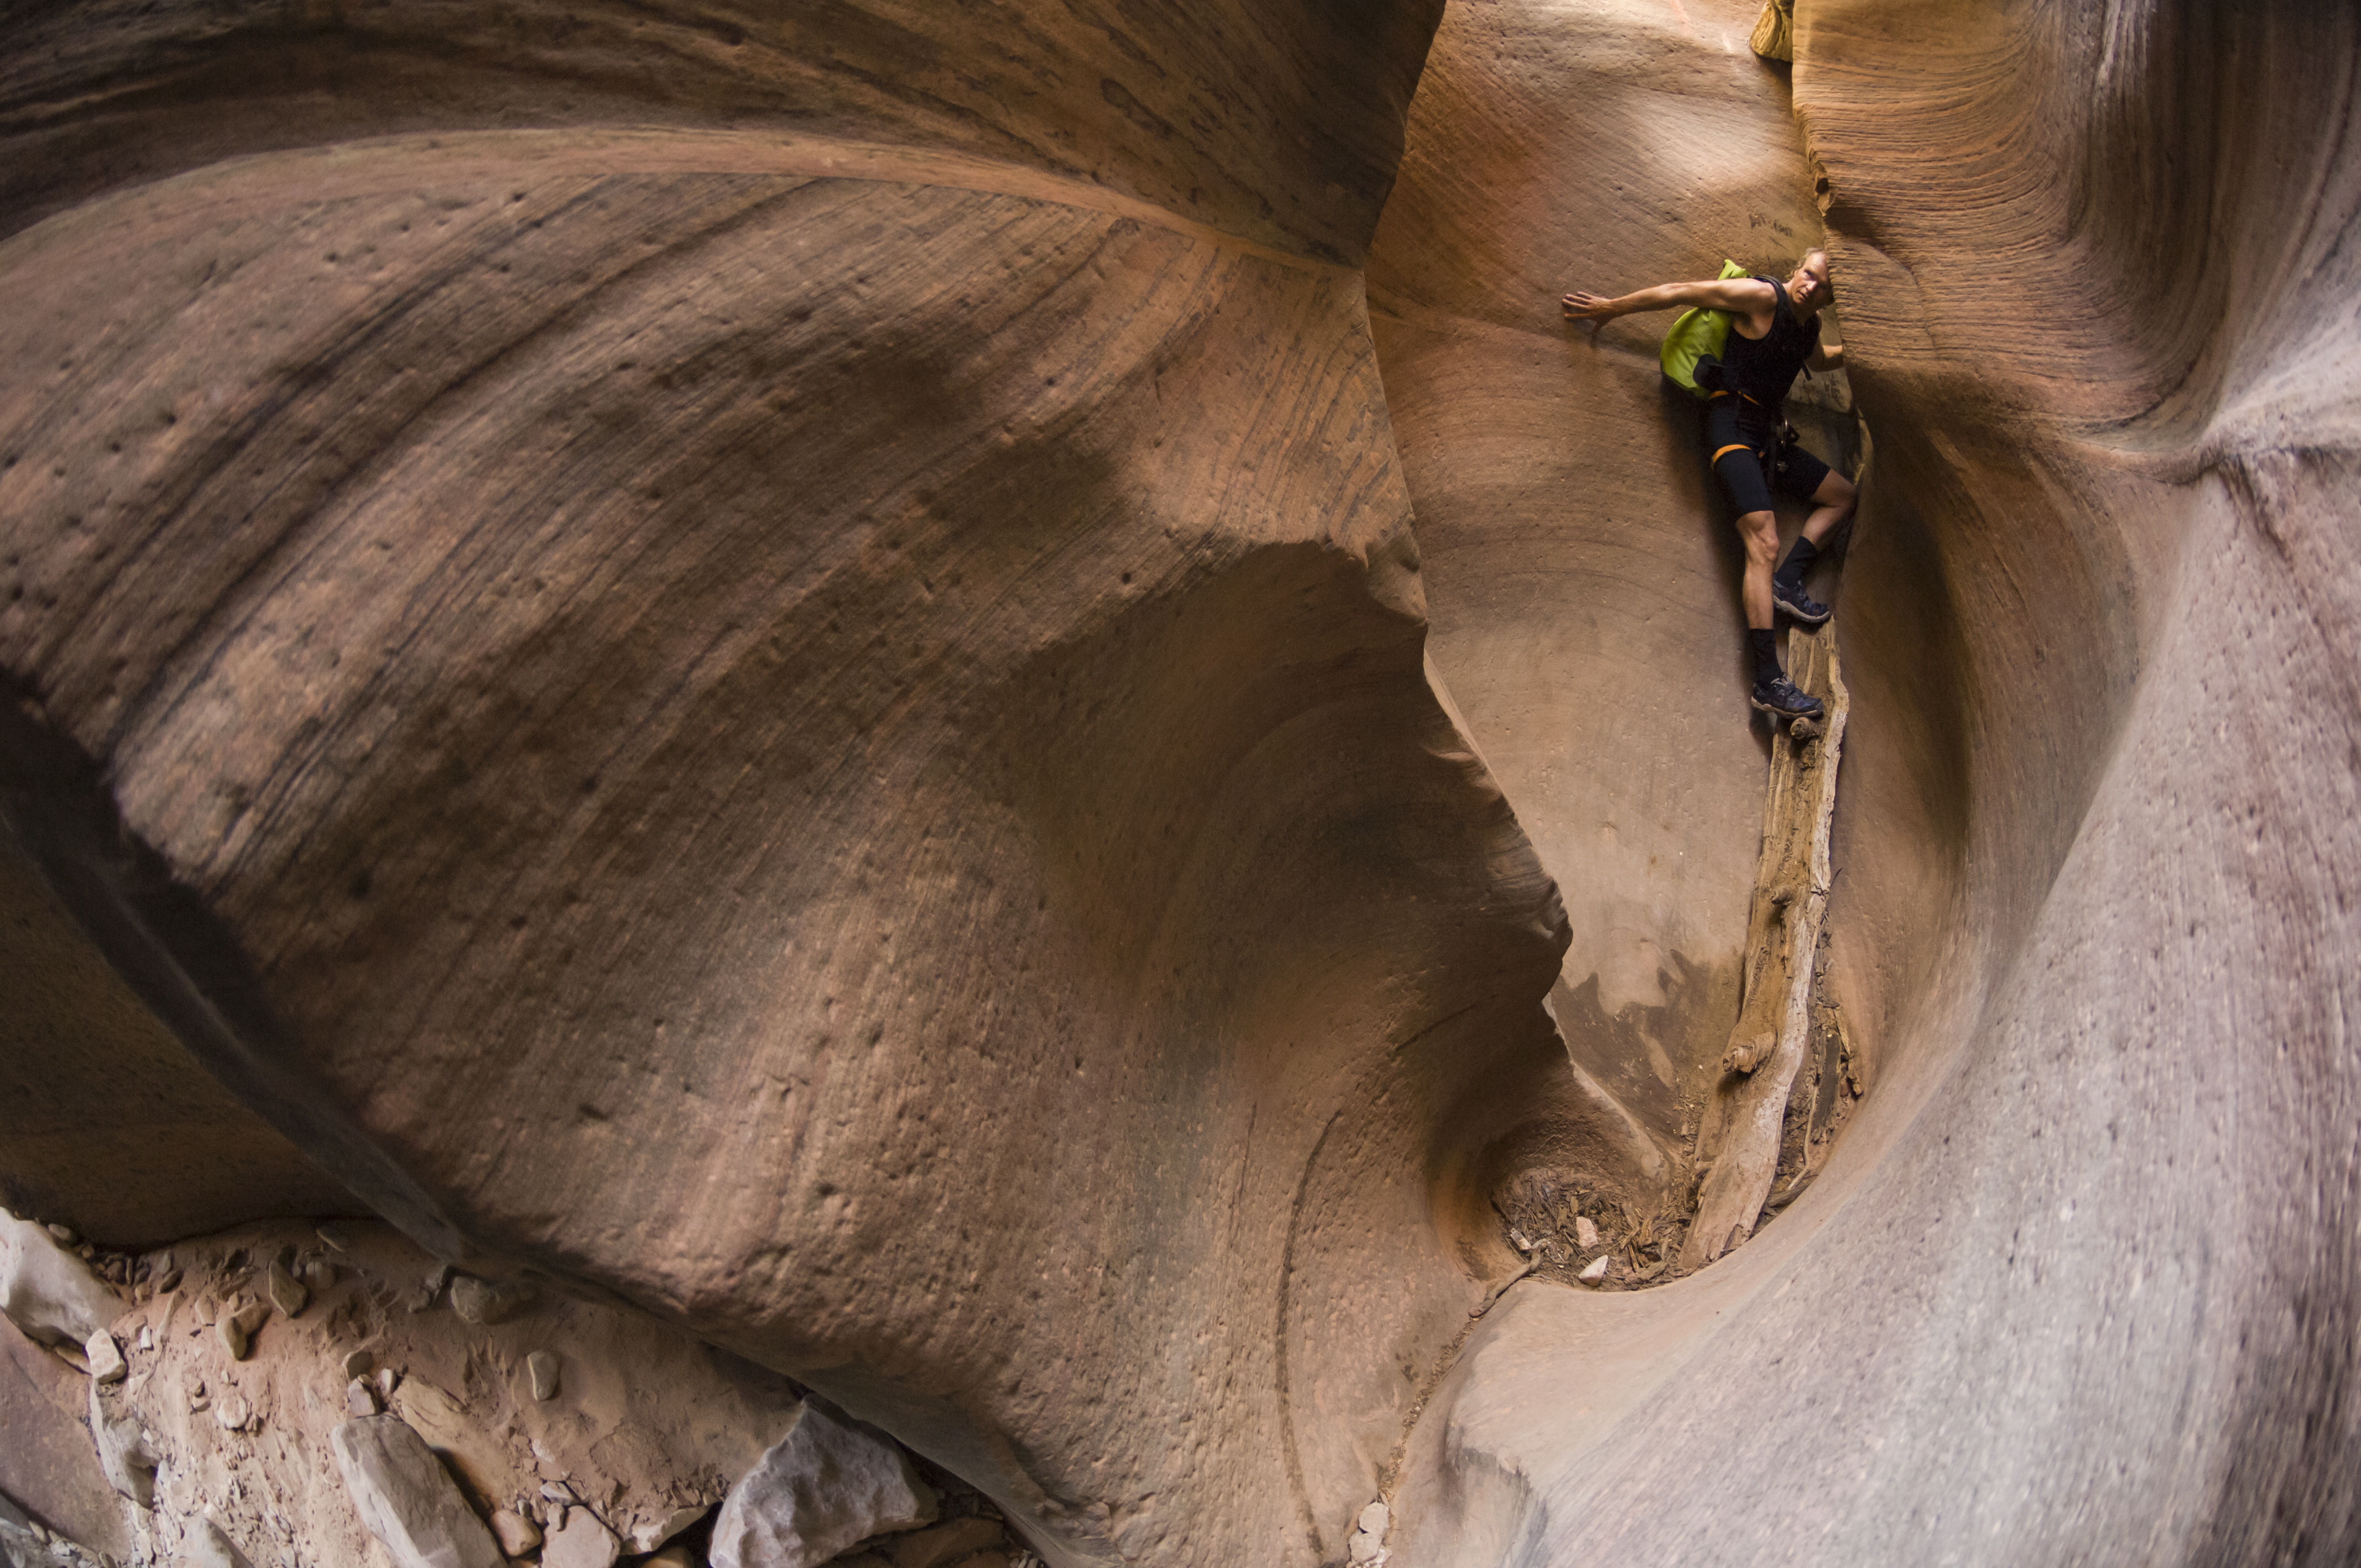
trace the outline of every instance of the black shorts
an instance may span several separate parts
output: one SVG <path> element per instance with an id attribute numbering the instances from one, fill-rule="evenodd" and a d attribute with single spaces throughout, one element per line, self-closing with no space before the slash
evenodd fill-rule
<path id="1" fill-rule="evenodd" d="M 1781 446 L 1777 444 L 1777 422 L 1757 405 L 1724 392 L 1707 403 L 1703 418 L 1708 460 L 1740 515 L 1773 510 L 1773 491 L 1807 502 L 1832 469 L 1799 444 Z"/>

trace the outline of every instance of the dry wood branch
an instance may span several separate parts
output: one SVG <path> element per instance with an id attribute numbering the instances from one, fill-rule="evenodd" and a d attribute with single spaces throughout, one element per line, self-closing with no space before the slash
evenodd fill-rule
<path id="1" fill-rule="evenodd" d="M 1766 795 L 1764 837 L 1750 920 L 1748 957 L 1741 1012 L 1724 1059 L 1724 1077 L 1708 1101 L 1697 1151 L 1699 1167 L 1711 1160 L 1680 1261 L 1686 1270 L 1711 1262 L 1752 1231 L 1775 1174 L 1782 1129 L 1792 1089 L 1810 1042 L 1813 963 L 1829 885 L 1828 840 L 1849 697 L 1839 672 L 1833 629 L 1789 633 L 1790 676 L 1826 703 L 1825 734 L 1801 742 L 1784 730 L 1775 735 Z"/>

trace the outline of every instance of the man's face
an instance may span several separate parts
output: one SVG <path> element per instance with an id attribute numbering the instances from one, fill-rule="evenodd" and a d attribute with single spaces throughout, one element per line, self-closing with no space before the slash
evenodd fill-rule
<path id="1" fill-rule="evenodd" d="M 1809 307 L 1822 302 L 1828 295 L 1828 265 L 1824 259 L 1812 257 L 1800 265 L 1790 280 L 1788 290 L 1791 300 L 1799 307 Z"/>

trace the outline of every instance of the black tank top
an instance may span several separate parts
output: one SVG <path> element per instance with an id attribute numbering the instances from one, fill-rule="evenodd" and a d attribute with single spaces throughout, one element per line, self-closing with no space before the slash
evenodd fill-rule
<path id="1" fill-rule="evenodd" d="M 1772 325 L 1761 339 L 1746 338 L 1733 321 L 1720 356 L 1725 387 L 1750 397 L 1768 410 L 1777 410 L 1818 340 L 1820 324 L 1816 315 L 1807 322 L 1797 315 L 1782 283 L 1757 274 L 1757 280 L 1772 284 L 1775 294 Z"/>

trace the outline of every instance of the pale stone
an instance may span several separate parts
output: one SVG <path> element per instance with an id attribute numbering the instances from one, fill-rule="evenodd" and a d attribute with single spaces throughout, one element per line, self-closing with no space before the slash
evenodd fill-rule
<path id="1" fill-rule="evenodd" d="M 544 1538 L 537 1523 L 513 1509 L 502 1508 L 492 1513 L 490 1525 L 502 1553 L 511 1558 L 522 1557 L 538 1548 Z"/>
<path id="2" fill-rule="evenodd" d="M 544 1351 L 535 1351 L 527 1355 L 527 1365 L 533 1398 L 538 1401 L 547 1401 L 555 1398 L 560 1388 L 560 1362 L 554 1354 Z"/>
<path id="3" fill-rule="evenodd" d="M 470 1509 L 451 1477 L 425 1442 L 396 1416 L 381 1416 L 346 1421 L 331 1433 L 331 1449 L 360 1520 L 385 1548 L 395 1568 L 503 1568 L 500 1547 L 486 1526 Z"/>
<path id="4" fill-rule="evenodd" d="M 1609 1256 L 1601 1256 L 1578 1272 L 1577 1278 L 1586 1281 L 1596 1281 L 1603 1277 L 1611 1260 Z"/>
<path id="5" fill-rule="evenodd" d="M 1379 1536 L 1365 1531 L 1356 1531 L 1348 1541 L 1348 1556 L 1351 1563 L 1357 1564 L 1367 1564 L 1376 1562 L 1383 1551 Z"/>
<path id="6" fill-rule="evenodd" d="M 109 1331 L 102 1329 L 92 1333 L 84 1343 L 84 1354 L 91 1376 L 102 1383 L 119 1382 L 126 1376 L 127 1366 L 118 1343 Z"/>
<path id="7" fill-rule="evenodd" d="M 664 1516 L 636 1523 L 628 1534 L 631 1550 L 636 1552 L 653 1552 L 700 1520 L 709 1509 L 709 1506 L 692 1506 L 677 1508 Z"/>
<path id="8" fill-rule="evenodd" d="M 139 1420 L 111 1390 L 110 1386 L 93 1380 L 88 1384 L 87 1420 L 98 1451 L 103 1474 L 114 1490 L 144 1509 L 153 1506 L 155 1472 L 160 1460 Z"/>
<path id="9" fill-rule="evenodd" d="M 275 1261 L 269 1266 L 266 1280 L 266 1290 L 271 1304 L 289 1319 L 297 1318 L 308 1304 L 310 1296 L 309 1288 L 286 1270 L 282 1265 Z"/>
<path id="10" fill-rule="evenodd" d="M 729 1491 L 716 1524 L 710 1555 L 714 1568 L 814 1568 L 870 1536 L 923 1526 L 936 1518 L 936 1500 L 900 1449 L 838 1419 L 807 1399 L 784 1437 Z"/>
<path id="11" fill-rule="evenodd" d="M 243 1361 L 249 1355 L 251 1347 L 248 1336 L 233 1315 L 224 1315 L 214 1324 L 216 1337 L 233 1360 Z"/>
<path id="12" fill-rule="evenodd" d="M 45 1228 L 0 1210 L 0 1310 L 30 1340 L 54 1345 L 80 1347 L 123 1311 L 122 1300 L 81 1260 L 60 1247 Z"/>
<path id="13" fill-rule="evenodd" d="M 537 1294 L 531 1287 L 491 1281 L 463 1274 L 455 1276 L 449 1284 L 453 1310 L 466 1321 L 494 1326 L 513 1317 L 535 1301 Z"/>
<path id="14" fill-rule="evenodd" d="M 367 1417 L 379 1413 L 379 1402 L 373 1388 L 364 1380 L 356 1378 L 347 1385 L 345 1394 L 345 1406 L 348 1414 L 355 1417 Z"/>
<path id="15" fill-rule="evenodd" d="M 423 1277 L 417 1291 L 412 1294 L 406 1302 L 407 1310 L 413 1314 L 430 1310 L 440 1298 L 445 1288 L 451 1281 L 454 1272 L 450 1265 L 445 1264 L 439 1266 Z"/>
<path id="16" fill-rule="evenodd" d="M 183 1546 L 186 1568 L 253 1568 L 250 1561 L 212 1519 L 198 1519 L 189 1530 Z"/>
<path id="17" fill-rule="evenodd" d="M 1595 1249 L 1599 1244 L 1599 1232 L 1595 1223 L 1587 1216 L 1577 1217 L 1576 1223 L 1576 1239 L 1578 1247 L 1584 1250 Z"/>
<path id="18" fill-rule="evenodd" d="M 245 1430 L 253 1420 L 253 1412 L 247 1400 L 239 1393 L 232 1392 L 223 1396 L 214 1405 L 214 1411 L 216 1421 L 224 1430 L 236 1431 Z"/>
<path id="19" fill-rule="evenodd" d="M 589 1509 L 578 1506 L 566 1508 L 561 1521 L 549 1532 L 541 1555 L 542 1568 L 611 1568 L 620 1556 L 620 1541 Z"/>

